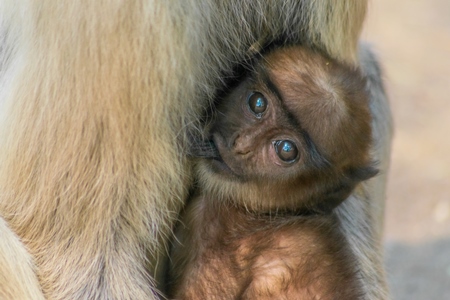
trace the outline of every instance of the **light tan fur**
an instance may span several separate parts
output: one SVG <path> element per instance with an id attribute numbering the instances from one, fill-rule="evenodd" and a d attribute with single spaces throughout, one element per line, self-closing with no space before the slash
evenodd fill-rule
<path id="1" fill-rule="evenodd" d="M 304 42 L 324 50 L 338 60 L 356 63 L 356 47 L 367 1 L 285 1 L 281 5 L 271 1 L 239 1 L 187 0 L 178 2 L 161 0 L 103 1 L 1 0 L 0 5 L 0 215 L 8 224 L 1 229 L 0 278 L 8 278 L 0 283 L 0 296 L 9 299 L 84 299 L 156 299 L 155 271 L 191 182 L 191 170 L 184 157 L 183 139 L 186 132 L 195 128 L 200 110 L 206 106 L 221 82 L 219 78 L 248 56 L 252 45 L 287 38 L 289 42 Z M 367 271 L 364 278 L 372 299 L 385 299 L 384 277 L 378 248 L 379 230 L 367 233 L 359 231 L 368 214 L 371 218 L 370 228 L 380 228 L 379 211 L 382 206 L 383 178 L 367 185 L 367 202 L 354 200 L 342 209 L 342 215 L 352 216 L 351 221 L 343 221 L 356 249 L 360 250 L 359 258 Z M 374 99 L 375 123 L 381 143 L 377 153 L 388 151 L 386 125 L 388 121 L 384 100 Z M 21 259 L 18 266 L 3 263 L 12 255 Z"/>
<path id="2" fill-rule="evenodd" d="M 44 299 L 34 269 L 32 259 L 30 255 L 23 246 L 18 238 L 8 227 L 4 220 L 0 218 L 0 288 L 0 299 Z"/>

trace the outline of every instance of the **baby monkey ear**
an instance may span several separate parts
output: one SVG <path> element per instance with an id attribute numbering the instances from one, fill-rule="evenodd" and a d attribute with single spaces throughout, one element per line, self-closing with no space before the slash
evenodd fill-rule
<path id="1" fill-rule="evenodd" d="M 349 179 L 355 182 L 355 184 L 369 179 L 375 176 L 379 173 L 379 169 L 374 166 L 378 165 L 376 163 L 372 163 L 371 165 L 363 167 L 354 168 L 348 171 L 347 176 Z"/>
<path id="2" fill-rule="evenodd" d="M 345 176 L 340 179 L 339 181 L 332 184 L 325 189 L 321 197 L 318 197 L 319 201 L 314 204 L 310 212 L 317 214 L 329 214 L 335 208 L 349 197 L 351 193 L 357 184 L 361 182 L 369 179 L 375 176 L 380 172 L 373 164 L 363 167 L 353 168 L 345 172 Z"/>

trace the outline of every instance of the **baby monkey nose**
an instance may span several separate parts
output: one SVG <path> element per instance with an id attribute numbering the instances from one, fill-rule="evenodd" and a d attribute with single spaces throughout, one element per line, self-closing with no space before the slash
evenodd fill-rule
<path id="1" fill-rule="evenodd" d="M 232 141 L 232 148 L 233 152 L 239 155 L 246 155 L 252 152 L 254 147 L 254 143 L 252 142 L 252 138 L 247 135 L 245 135 L 237 134 Z"/>

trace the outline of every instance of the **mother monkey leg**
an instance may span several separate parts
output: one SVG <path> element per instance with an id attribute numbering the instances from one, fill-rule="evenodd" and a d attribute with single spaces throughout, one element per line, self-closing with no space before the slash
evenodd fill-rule
<path id="1" fill-rule="evenodd" d="M 198 117 L 221 84 L 219 78 L 230 73 L 233 67 L 248 57 L 250 49 L 258 49 L 257 42 L 268 43 L 275 40 L 290 43 L 304 43 L 321 49 L 335 59 L 357 64 L 357 41 L 366 9 L 366 1 L 334 1 L 290 0 L 275 8 L 273 1 L 193 1 L 136 0 L 132 1 L 62 1 L 1 0 L 0 5 L 1 66 L 0 85 L 1 114 L 0 119 L 0 215 L 7 223 L 0 231 L 6 233 L 8 247 L 0 247 L 0 278 L 7 278 L 13 272 L 16 278 L 0 282 L 0 297 L 19 299 L 28 294 L 29 298 L 72 299 L 156 299 L 155 271 L 190 184 L 191 173 L 184 154 L 186 131 L 194 129 Z M 359 257 L 362 277 L 370 299 L 385 299 L 385 287 L 379 247 L 380 210 L 384 188 L 383 178 L 370 182 L 341 207 L 342 228 Z M 364 52 L 363 65 L 373 77 L 369 87 L 373 93 L 374 126 L 379 142 L 374 149 L 384 168 L 388 149 L 388 114 L 383 92 L 369 55 Z M 24 258 L 20 267 L 4 263 L 13 252 Z M 29 253 L 34 260 L 35 270 L 30 263 Z"/>

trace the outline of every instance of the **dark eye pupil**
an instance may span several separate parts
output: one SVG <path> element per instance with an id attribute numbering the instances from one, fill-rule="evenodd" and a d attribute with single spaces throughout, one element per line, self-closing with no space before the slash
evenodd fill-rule
<path id="1" fill-rule="evenodd" d="M 267 101 L 264 96 L 260 93 L 258 92 L 254 92 L 249 96 L 248 101 L 248 105 L 251 111 L 258 117 L 260 117 L 263 112 L 267 109 Z"/>
<path id="2" fill-rule="evenodd" d="M 280 159 L 285 162 L 294 162 L 298 155 L 298 150 L 296 146 L 292 141 L 287 140 L 284 140 L 280 141 L 276 141 L 274 144 L 275 150 Z"/>

